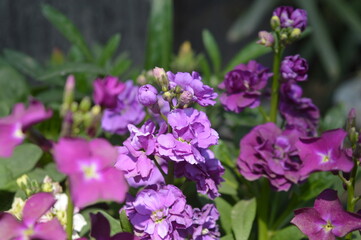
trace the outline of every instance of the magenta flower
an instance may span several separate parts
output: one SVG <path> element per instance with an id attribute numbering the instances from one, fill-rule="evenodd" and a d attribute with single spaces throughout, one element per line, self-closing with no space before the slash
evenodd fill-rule
<path id="1" fill-rule="evenodd" d="M 43 215 L 49 211 L 56 201 L 52 194 L 48 193 L 37 193 L 30 197 L 26 202 L 23 210 L 22 217 L 22 221 L 20 221 L 12 215 L 4 212 L 0 214 L 0 239 L 4 240 L 19 239 L 43 239 L 62 240 L 66 239 L 66 234 L 62 226 L 56 217 L 51 220 L 43 223 L 40 219 Z"/>
<path id="2" fill-rule="evenodd" d="M 281 71 L 282 78 L 288 81 L 303 81 L 307 80 L 308 74 L 307 76 L 308 69 L 308 65 L 307 61 L 303 58 L 302 59 L 298 53 L 297 55 L 291 56 L 286 56 L 282 62 L 280 71 Z"/>
<path id="3" fill-rule="evenodd" d="M 128 189 L 127 185 L 122 172 L 114 167 L 115 162 L 117 158 L 117 150 L 106 141 L 102 139 L 95 139 L 89 142 L 82 139 L 66 139 L 62 138 L 54 147 L 54 157 L 59 171 L 69 176 L 71 195 L 76 207 L 82 208 L 99 200 L 112 200 L 118 202 L 122 202 Z"/>
<path id="4" fill-rule="evenodd" d="M 283 28 L 287 28 L 289 27 L 294 28 L 298 28 L 302 31 L 306 28 L 307 24 L 307 13 L 305 10 L 301 9 L 296 9 L 290 6 L 283 6 L 276 8 L 273 13 L 273 16 L 275 16 L 279 17 L 281 26 Z"/>
<path id="5" fill-rule="evenodd" d="M 117 103 L 115 108 L 109 108 L 105 109 L 102 119 L 102 127 L 104 130 L 112 133 L 123 134 L 128 132 L 127 124 L 138 124 L 144 120 L 145 114 L 143 105 L 139 103 L 138 96 L 138 86 L 133 86 L 133 82 L 129 79 L 125 84 L 125 89 L 117 97 Z"/>
<path id="6" fill-rule="evenodd" d="M 117 105 L 117 98 L 120 93 L 125 89 L 125 85 L 122 81 L 121 83 L 118 78 L 113 76 L 108 76 L 103 79 L 98 78 L 93 82 L 93 86 L 94 90 L 93 95 L 94 102 L 99 105 L 106 108 L 115 108 Z"/>
<path id="7" fill-rule="evenodd" d="M 0 157 L 9 157 L 12 155 L 14 148 L 18 145 L 22 143 L 25 138 L 25 133 L 27 129 L 34 125 L 51 117 L 53 112 L 50 110 L 46 110 L 43 104 L 36 100 L 31 100 L 28 109 L 25 108 L 24 104 L 20 103 L 16 104 L 13 109 L 12 114 L 6 117 L 0 119 Z"/>
<path id="8" fill-rule="evenodd" d="M 357 214 L 351 213 L 344 210 L 338 198 L 336 190 L 326 189 L 316 198 L 313 208 L 304 208 L 295 210 L 295 217 L 291 221 L 291 223 L 295 224 L 304 234 L 308 236 L 310 240 L 333 240 L 337 237 L 343 237 L 350 232 L 361 229 L 361 216 Z"/>
<path id="9" fill-rule="evenodd" d="M 220 100 L 224 108 L 228 111 L 232 111 L 238 113 L 242 111 L 246 107 L 254 108 L 259 106 L 260 102 L 261 91 L 267 84 L 268 78 L 272 75 L 267 68 L 264 67 L 260 64 L 253 60 L 245 64 L 241 64 L 237 66 L 231 71 L 226 74 L 225 79 L 218 87 L 227 91 L 221 95 Z"/>
<path id="10" fill-rule="evenodd" d="M 162 239 L 166 240 L 177 239 L 186 239 L 180 237 L 183 231 L 192 225 L 192 208 L 186 204 L 186 199 L 182 192 L 176 187 L 172 185 L 164 185 L 151 188 L 146 188 L 139 192 L 134 200 L 127 201 L 125 209 L 128 217 L 134 228 L 135 233 L 143 239 Z"/>
<path id="11" fill-rule="evenodd" d="M 313 172 L 318 171 L 331 171 L 338 170 L 346 172 L 350 172 L 354 165 L 352 160 L 345 152 L 342 148 L 343 142 L 347 134 L 343 129 L 335 129 L 324 132 L 321 137 L 305 138 L 301 138 L 296 144 L 296 148 L 298 149 L 299 155 L 303 163 L 303 165 L 299 172 L 303 175 L 307 175 Z"/>
<path id="12" fill-rule="evenodd" d="M 197 208 L 196 207 L 193 211 L 193 224 L 192 226 L 193 230 L 192 239 L 195 240 L 209 240 L 218 239 L 220 238 L 220 234 L 218 224 L 216 223 L 220 216 L 218 211 L 216 207 L 212 204 L 206 204 L 201 210 Z"/>

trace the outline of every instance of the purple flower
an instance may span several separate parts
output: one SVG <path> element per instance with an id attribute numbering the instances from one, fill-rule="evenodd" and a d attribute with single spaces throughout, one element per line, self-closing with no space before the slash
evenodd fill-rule
<path id="1" fill-rule="evenodd" d="M 272 75 L 267 68 L 264 67 L 260 64 L 253 60 L 245 64 L 241 64 L 237 66 L 231 71 L 226 74 L 225 79 L 218 87 L 227 91 L 221 95 L 220 100 L 223 106 L 226 110 L 231 111 L 238 113 L 242 111 L 246 107 L 254 108 L 260 105 L 260 101 L 261 91 L 267 84 L 268 78 Z"/>
<path id="2" fill-rule="evenodd" d="M 206 204 L 201 210 L 197 208 L 196 207 L 193 211 L 193 227 L 192 225 L 193 230 L 192 239 L 195 240 L 209 240 L 218 239 L 220 236 L 219 228 L 217 223 L 216 223 L 220 216 L 218 211 L 214 205 L 212 204 Z"/>
<path id="3" fill-rule="evenodd" d="M 120 93 L 124 90 L 125 86 L 125 85 L 122 81 L 121 83 L 117 77 L 110 76 L 108 76 L 103 79 L 98 78 L 93 82 L 93 86 L 94 90 L 93 95 L 94 102 L 99 105 L 106 108 L 115 108 L 117 105 L 117 98 Z"/>
<path id="4" fill-rule="evenodd" d="M 62 240 L 66 239 L 66 234 L 62 226 L 56 217 L 51 220 L 46 222 L 39 221 L 43 215 L 49 211 L 56 201 L 52 194 L 48 193 L 37 193 L 30 197 L 26 202 L 23 210 L 22 217 L 22 221 L 20 221 L 12 215 L 4 212 L 0 214 L 0 239 L 8 240 L 9 239 L 47 239 Z"/>
<path id="5" fill-rule="evenodd" d="M 95 139 L 89 142 L 82 139 L 66 139 L 62 138 L 54 147 L 54 157 L 59 171 L 69 176 L 71 195 L 76 207 L 82 208 L 99 200 L 111 200 L 121 202 L 124 200 L 128 187 L 126 183 L 122 172 L 114 167 L 114 165 L 118 155 L 116 149 L 103 139 Z"/>
<path id="6" fill-rule="evenodd" d="M 46 110 L 43 104 L 36 100 L 31 100 L 28 108 L 26 110 L 24 104 L 20 103 L 16 104 L 13 109 L 12 114 L 6 117 L 0 119 L 0 157 L 9 157 L 13 154 L 13 149 L 18 145 L 22 143 L 25 138 L 25 131 L 32 126 L 51 117 L 52 115 L 52 110 Z"/>
<path id="7" fill-rule="evenodd" d="M 310 240 L 332 240 L 337 238 L 335 237 L 343 237 L 350 232 L 361 229 L 361 216 L 357 214 L 351 213 L 344 210 L 338 198 L 336 190 L 326 189 L 316 198 L 313 208 L 302 208 L 295 211 L 295 217 L 291 221 L 291 223 L 295 224 L 304 234 L 308 236 Z"/>
<path id="8" fill-rule="evenodd" d="M 284 28 L 288 28 L 288 27 L 301 29 L 299 30 L 303 31 L 306 28 L 307 24 L 307 13 L 305 10 L 301 9 L 296 9 L 290 6 L 283 6 L 276 8 L 273 13 L 273 16 L 277 16 L 280 20 L 281 27 Z"/>
<path id="9" fill-rule="evenodd" d="M 156 88 L 149 84 L 147 84 L 142 86 L 141 86 L 138 91 L 138 98 L 139 102 L 145 106 L 150 106 L 154 104 L 158 101 L 157 98 L 158 92 Z"/>
<path id="10" fill-rule="evenodd" d="M 288 81 L 303 81 L 307 80 L 308 75 L 307 74 L 308 69 L 308 65 L 307 61 L 303 58 L 302 58 L 297 54 L 298 55 L 284 57 L 286 58 L 281 62 L 281 74 L 283 78 L 284 79 Z"/>
<path id="11" fill-rule="evenodd" d="M 217 93 L 214 92 L 213 88 L 203 84 L 201 76 L 196 72 L 192 72 L 192 74 L 185 72 L 179 72 L 175 74 L 169 71 L 168 70 L 167 74 L 169 81 L 170 88 L 176 88 L 176 86 L 182 87 L 182 91 L 186 91 L 190 92 L 193 96 L 193 101 L 198 103 L 199 105 L 204 106 L 214 105 L 217 102 L 213 100 L 217 97 Z"/>
<path id="12" fill-rule="evenodd" d="M 291 82 L 286 83 L 282 84 L 280 91 L 280 102 L 279 109 L 282 116 L 286 121 L 286 128 L 296 128 L 301 131 L 308 135 L 313 136 L 317 133 L 317 128 L 320 116 L 319 110 L 313 103 L 311 99 L 307 98 L 302 98 L 302 88 L 299 86 Z"/>
<path id="13" fill-rule="evenodd" d="M 175 165 L 175 173 L 177 177 L 185 177 L 190 180 L 195 182 L 196 184 L 197 191 L 203 194 L 207 194 L 212 200 L 220 195 L 218 190 L 220 183 L 224 181 L 222 177 L 224 173 L 224 169 L 220 161 L 214 157 L 214 153 L 210 150 L 202 150 L 201 153 L 205 160 L 206 161 L 195 164 L 191 164 L 187 162 L 180 162 Z"/>
<path id="14" fill-rule="evenodd" d="M 343 142 L 347 134 L 343 129 L 335 129 L 324 132 L 320 137 L 306 138 L 302 138 L 295 144 L 299 152 L 299 155 L 303 163 L 303 165 L 299 172 L 303 175 L 307 175 L 313 172 L 318 171 L 329 171 L 340 170 L 345 172 L 349 172 L 353 167 L 353 163 L 351 159 L 345 152 L 342 148 Z"/>
<path id="15" fill-rule="evenodd" d="M 242 175 L 248 180 L 252 181 L 258 179 L 263 176 L 268 178 L 272 186 L 278 191 L 288 191 L 293 184 L 303 180 L 299 172 L 302 163 L 299 159 L 295 143 L 300 136 L 302 136 L 300 132 L 295 129 L 289 129 L 282 132 L 274 123 L 267 123 L 255 127 L 246 135 L 240 140 L 240 154 L 238 158 L 238 166 Z"/>
<path id="16" fill-rule="evenodd" d="M 191 108 L 185 109 L 178 109 L 171 111 L 168 115 L 168 123 L 172 128 L 174 137 L 181 141 L 185 141 L 189 143 L 193 146 L 200 148 L 207 148 L 218 143 L 218 134 L 215 130 L 211 128 L 211 124 L 207 116 L 204 112 Z"/>
<path id="17" fill-rule="evenodd" d="M 133 82 L 130 80 L 125 83 L 125 89 L 118 95 L 117 104 L 115 108 L 109 109 L 105 109 L 102 119 L 102 128 L 106 131 L 119 134 L 124 134 L 128 132 L 127 125 L 130 124 L 138 124 L 144 119 L 145 115 L 144 107 L 140 104 L 137 96 L 138 94 L 138 87 L 133 86 Z"/>
<path id="18" fill-rule="evenodd" d="M 172 185 L 165 185 L 151 188 L 146 188 L 139 192 L 134 200 L 127 201 L 125 209 L 128 217 L 134 228 L 135 233 L 143 239 L 163 239 L 167 240 L 176 239 L 185 239 L 181 237 L 183 231 L 184 231 L 192 225 L 192 208 L 186 204 L 186 199 L 182 192 L 176 187 Z"/>

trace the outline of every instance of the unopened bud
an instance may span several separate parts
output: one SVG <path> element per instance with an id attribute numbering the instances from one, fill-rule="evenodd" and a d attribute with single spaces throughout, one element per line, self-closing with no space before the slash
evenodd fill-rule
<path id="1" fill-rule="evenodd" d="M 22 189 L 27 187 L 27 186 L 29 182 L 30 181 L 28 176 L 25 174 L 23 175 L 16 180 L 16 182 L 19 187 L 20 188 Z"/>
<path id="2" fill-rule="evenodd" d="M 173 94 L 168 91 L 164 93 L 163 92 L 162 98 L 163 96 L 163 99 L 169 102 L 172 100 L 172 96 Z"/>
<path id="3" fill-rule="evenodd" d="M 281 41 L 287 41 L 288 39 L 288 35 L 286 33 L 282 33 L 280 37 Z"/>
<path id="4" fill-rule="evenodd" d="M 96 116 L 100 114 L 101 112 L 101 107 L 98 105 L 96 105 L 92 107 L 91 112 L 94 116 Z"/>
<path id="5" fill-rule="evenodd" d="M 185 91 L 180 95 L 179 100 L 180 105 L 187 105 L 191 103 L 193 99 L 193 95 L 192 93 L 188 91 Z"/>
<path id="6" fill-rule="evenodd" d="M 177 85 L 175 88 L 175 93 L 178 94 L 182 92 L 182 90 L 183 90 L 181 86 Z"/>
<path id="7" fill-rule="evenodd" d="M 83 112 L 88 112 L 90 110 L 91 106 L 91 101 L 89 97 L 84 97 L 81 101 L 79 106 L 79 110 Z"/>
<path id="8" fill-rule="evenodd" d="M 301 30 L 298 28 L 294 28 L 291 33 L 290 36 L 292 40 L 298 39 L 299 38 L 301 34 Z"/>
<path id="9" fill-rule="evenodd" d="M 279 26 L 280 28 L 280 20 L 278 16 L 274 15 L 275 16 L 272 16 L 270 23 L 271 24 L 271 28 L 274 30 L 276 30 Z"/>
<path id="10" fill-rule="evenodd" d="M 145 85 L 147 82 L 147 80 L 145 76 L 143 75 L 145 74 L 142 74 L 138 76 L 136 81 L 138 81 L 136 82 L 140 85 Z"/>
<path id="11" fill-rule="evenodd" d="M 145 106 L 150 106 L 156 103 L 157 101 L 157 97 L 158 93 L 157 89 L 153 86 L 149 84 L 148 84 L 141 86 L 138 91 L 138 98 L 139 102 Z"/>
<path id="12" fill-rule="evenodd" d="M 71 110 L 70 108 L 71 112 L 76 112 L 78 109 L 78 103 L 77 102 L 73 102 L 71 105 Z"/>
<path id="13" fill-rule="evenodd" d="M 350 128 L 351 130 L 351 128 L 356 126 L 356 111 L 353 107 L 349 112 L 348 115 L 346 127 L 346 129 L 348 132 Z"/>
<path id="14" fill-rule="evenodd" d="M 153 70 L 153 74 L 155 78 L 159 81 L 165 74 L 166 76 L 165 70 L 163 68 L 155 67 Z"/>
<path id="15" fill-rule="evenodd" d="M 260 31 L 258 34 L 258 35 L 260 39 L 256 42 L 259 44 L 263 45 L 267 47 L 272 47 L 274 43 L 274 38 L 272 34 L 273 33 L 270 33 L 266 31 Z"/>

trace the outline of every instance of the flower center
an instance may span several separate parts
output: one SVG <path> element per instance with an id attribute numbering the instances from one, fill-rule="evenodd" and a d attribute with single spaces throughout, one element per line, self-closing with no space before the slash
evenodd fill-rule
<path id="1" fill-rule="evenodd" d="M 33 228 L 29 228 L 25 230 L 24 230 L 23 234 L 26 236 L 24 237 L 28 237 L 34 234 L 34 229 Z M 24 238 L 27 239 L 29 238 Z"/>
<path id="2" fill-rule="evenodd" d="M 210 231 L 206 228 L 205 228 L 203 229 L 202 230 L 202 235 L 207 235 L 209 232 Z"/>
<path id="3" fill-rule="evenodd" d="M 100 177 L 100 176 L 97 170 L 97 165 L 94 163 L 89 164 L 91 165 L 85 165 L 81 166 L 81 168 L 84 174 L 85 178 L 85 179 L 89 180 L 94 179 L 99 179 Z"/>
<path id="4" fill-rule="evenodd" d="M 22 128 L 20 123 L 17 123 L 15 127 L 15 131 L 13 133 L 13 137 L 20 139 L 24 139 L 25 138 L 25 134 L 23 133 Z"/>
<path id="5" fill-rule="evenodd" d="M 324 155 L 322 159 L 322 163 L 325 163 L 330 161 L 330 157 L 328 155 Z"/>
<path id="6" fill-rule="evenodd" d="M 323 228 L 326 230 L 324 231 L 328 231 L 327 232 L 332 230 L 334 227 L 330 221 L 327 221 L 327 224 L 323 225 Z"/>
<path id="7" fill-rule="evenodd" d="M 151 219 L 156 223 L 160 223 L 165 219 L 166 215 L 163 209 L 159 210 L 156 210 L 152 212 Z"/>

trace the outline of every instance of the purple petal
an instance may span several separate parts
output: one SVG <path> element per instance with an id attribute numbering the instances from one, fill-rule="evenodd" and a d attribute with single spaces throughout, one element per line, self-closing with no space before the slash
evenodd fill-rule
<path id="1" fill-rule="evenodd" d="M 48 193 L 37 193 L 30 197 L 26 202 L 23 211 L 23 221 L 27 226 L 31 226 L 32 225 L 43 215 L 51 208 L 56 201 L 56 200 L 52 194 Z"/>
<path id="2" fill-rule="evenodd" d="M 12 239 L 22 234 L 22 231 L 25 227 L 12 215 L 8 213 L 2 212 L 4 213 L 0 213 L 0 239 Z"/>
<path id="3" fill-rule="evenodd" d="M 309 237 L 320 232 L 320 231 L 324 231 L 323 229 L 323 225 L 327 224 L 327 222 L 321 218 L 320 214 L 318 213 L 316 209 L 312 208 L 304 208 L 296 210 L 295 211 L 295 216 L 291 221 L 291 223 L 297 226 L 303 233 Z"/>
<path id="4" fill-rule="evenodd" d="M 34 234 L 32 235 L 32 239 L 45 239 L 58 240 L 62 240 L 66 239 L 66 234 L 63 227 L 60 223 L 57 218 L 55 218 L 47 222 L 44 222 L 36 224 L 34 228 Z"/>
<path id="5" fill-rule="evenodd" d="M 110 225 L 108 221 L 104 215 L 99 212 L 95 214 L 91 213 L 90 212 L 91 222 L 91 236 L 98 240 L 108 240 L 110 236 Z"/>

